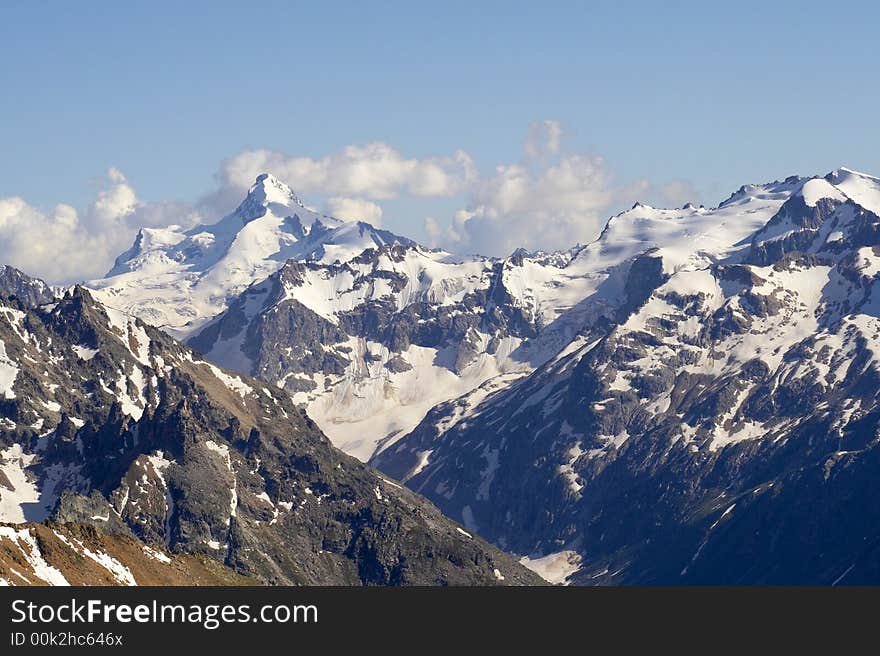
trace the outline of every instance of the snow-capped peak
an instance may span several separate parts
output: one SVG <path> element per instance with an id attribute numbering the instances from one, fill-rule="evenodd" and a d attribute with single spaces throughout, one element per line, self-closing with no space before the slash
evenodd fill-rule
<path id="1" fill-rule="evenodd" d="M 249 189 L 246 197 L 233 214 L 241 218 L 242 223 L 246 223 L 265 215 L 271 209 L 274 214 L 285 215 L 288 210 L 294 209 L 298 211 L 306 210 L 305 206 L 300 199 L 287 184 L 282 182 L 269 173 L 262 173 L 256 179 L 254 183 Z"/>
<path id="2" fill-rule="evenodd" d="M 288 185 L 282 182 L 270 173 L 263 173 L 256 177 L 255 183 L 249 188 L 248 197 L 265 204 L 276 203 L 290 207 L 294 206 L 305 207 L 301 200 Z"/>
<path id="3" fill-rule="evenodd" d="M 289 186 L 267 172 L 258 176 L 243 201 L 234 211 L 215 223 L 197 226 L 188 230 L 175 226 L 159 229 L 141 229 L 131 248 L 120 256 L 104 279 L 90 282 L 89 286 L 107 305 L 138 315 L 150 323 L 172 329 L 180 337 L 225 309 L 228 301 L 254 282 L 264 279 L 276 271 L 289 259 L 330 263 L 343 263 L 371 248 L 394 242 L 412 244 L 407 240 L 362 222 L 352 223 L 321 214 L 306 207 Z"/>

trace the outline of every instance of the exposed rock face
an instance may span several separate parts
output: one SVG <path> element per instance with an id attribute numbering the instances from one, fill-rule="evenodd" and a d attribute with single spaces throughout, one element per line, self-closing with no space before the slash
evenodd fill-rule
<path id="1" fill-rule="evenodd" d="M 285 391 L 221 370 L 166 334 L 96 302 L 83 288 L 76 288 L 51 305 L 28 310 L 9 301 L 0 306 L 0 339 L 3 345 L 0 439 L 0 504 L 6 521 L 38 521 L 48 519 L 92 528 L 123 542 L 137 539 L 154 550 L 209 558 L 239 576 L 269 584 L 539 584 L 540 579 L 503 553 L 457 527 L 423 499 L 335 449 Z"/>
<path id="2" fill-rule="evenodd" d="M 534 373 L 494 392 L 462 398 L 435 408 L 413 432 L 371 461 L 432 500 L 445 512 L 506 549 L 535 556 L 576 551 L 581 561 L 567 579 L 573 583 L 877 583 L 880 579 L 875 550 L 880 509 L 869 486 L 876 474 L 880 425 L 880 180 L 845 172 L 797 184 L 788 201 L 731 256 L 701 265 L 668 266 L 663 251 L 644 254 L 664 259 L 661 277 L 654 266 L 631 267 L 626 304 L 604 335 L 592 331 Z"/>
<path id="3" fill-rule="evenodd" d="M 597 241 L 557 253 L 528 252 L 519 249 L 506 259 L 464 256 L 423 248 L 407 239 L 362 223 L 347 223 L 309 211 L 288 187 L 268 175 L 260 175 L 240 207 L 217 223 L 188 230 L 145 230 L 104 279 L 90 283 L 104 303 L 129 312 L 186 340 L 212 361 L 246 375 L 252 375 L 293 393 L 337 446 L 364 461 L 411 431 L 433 406 L 472 392 L 494 377 L 501 381 L 536 370 L 579 336 L 595 330 L 641 302 L 651 276 L 659 280 L 681 265 L 705 266 L 738 250 L 805 182 L 799 178 L 741 189 L 717 209 L 688 206 L 679 210 L 661 210 L 641 205 L 612 218 Z"/>
<path id="4" fill-rule="evenodd" d="M 523 283 L 523 278 L 553 278 L 571 258 L 545 262 L 542 255 L 518 254 L 504 261 L 481 258 L 453 259 L 450 254 L 397 243 L 368 249 L 348 262 L 331 264 L 290 260 L 267 280 L 254 284 L 232 302 L 229 308 L 187 341 L 211 360 L 286 389 L 305 405 L 339 447 L 363 459 L 417 423 L 432 405 L 466 391 L 499 374 L 530 370 L 552 355 L 571 335 L 573 318 L 558 319 L 570 307 L 540 302 L 535 282 Z M 549 288 L 559 294 L 559 285 Z"/>
<path id="5" fill-rule="evenodd" d="M 55 295 L 49 285 L 43 281 L 28 276 L 19 270 L 8 265 L 0 265 L 0 295 L 8 297 L 15 297 L 24 307 L 35 307 L 39 305 L 51 303 L 54 299 Z"/>

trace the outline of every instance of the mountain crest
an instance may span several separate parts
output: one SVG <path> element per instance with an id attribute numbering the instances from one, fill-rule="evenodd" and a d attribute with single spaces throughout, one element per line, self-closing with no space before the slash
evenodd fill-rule
<path id="1" fill-rule="evenodd" d="M 290 187 L 269 173 L 263 173 L 258 175 L 254 183 L 249 189 L 245 198 L 233 214 L 240 216 L 244 224 L 266 215 L 270 208 L 274 206 L 280 206 L 275 208 L 274 214 L 279 213 L 283 214 L 289 210 L 281 208 L 306 210 L 305 206 L 301 200 Z"/>
<path id="2" fill-rule="evenodd" d="M 270 173 L 263 173 L 258 175 L 254 184 L 249 188 L 248 196 L 257 200 L 263 203 L 276 203 L 288 206 L 296 205 L 304 208 L 305 206 L 301 200 L 289 186 L 281 181 Z"/>

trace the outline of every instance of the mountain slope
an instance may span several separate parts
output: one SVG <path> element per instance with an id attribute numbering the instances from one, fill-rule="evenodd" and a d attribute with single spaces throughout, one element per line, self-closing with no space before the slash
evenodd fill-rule
<path id="1" fill-rule="evenodd" d="M 642 252 L 660 249 L 665 267 L 695 266 L 724 258 L 778 209 L 800 181 L 793 179 L 742 192 L 712 212 L 691 206 L 674 212 L 639 205 L 611 220 L 600 238 L 590 245 L 554 254 L 517 252 L 508 258 L 461 257 L 396 242 L 371 249 L 340 263 L 291 260 L 269 278 L 250 287 L 188 341 L 215 362 L 289 390 L 341 449 L 364 460 L 386 448 L 415 427 L 433 406 L 474 391 L 489 380 L 496 387 L 534 370 L 572 342 L 577 335 L 603 329 L 629 301 L 626 286 L 631 265 Z"/>
<path id="2" fill-rule="evenodd" d="M 106 278 L 88 283 L 95 296 L 110 307 L 129 312 L 175 336 L 185 338 L 214 362 L 283 387 L 294 394 L 338 445 L 363 460 L 414 426 L 433 405 L 468 391 L 497 375 L 528 372 L 570 341 L 582 314 L 601 310 L 575 307 L 595 282 L 579 268 L 566 269 L 579 250 L 552 254 L 519 252 L 504 260 L 480 257 L 462 257 L 423 248 L 409 240 L 361 223 L 346 223 L 307 210 L 291 189 L 268 174 L 261 174 L 240 207 L 216 224 L 192 229 L 141 230 L 132 248 L 120 256 Z"/>
<path id="3" fill-rule="evenodd" d="M 766 188 L 744 188 L 719 207 L 752 228 L 752 233 L 707 257 L 698 252 L 684 260 L 679 249 L 661 245 L 638 256 L 644 275 L 628 281 L 633 298 L 603 334 L 590 333 L 526 378 L 482 398 L 463 397 L 432 410 L 418 428 L 372 460 L 375 465 L 432 499 L 443 511 L 505 548 L 535 557 L 574 553 L 581 562 L 566 573 L 573 583 L 793 583 L 876 582 L 880 577 L 874 554 L 880 508 L 871 489 L 878 458 L 880 319 L 880 225 L 876 178 L 842 169 L 823 178 L 786 180 L 773 214 L 757 227 L 744 199 L 766 194 Z M 713 211 L 707 211 L 705 229 L 713 230 Z M 680 217 L 671 211 L 664 219 L 674 226 Z M 614 218 L 602 239 L 614 230 Z"/>
<path id="4" fill-rule="evenodd" d="M 308 404 L 309 413 L 343 450 L 364 459 L 403 431 L 412 428 L 434 404 L 459 395 L 500 374 L 526 372 L 564 344 L 574 332 L 562 324 L 544 331 L 545 313 L 555 316 L 557 310 L 532 298 L 533 286 L 517 298 L 510 293 L 509 280 L 538 273 L 549 279 L 548 267 L 524 256 L 503 261 L 474 258 L 455 258 L 448 253 L 395 244 L 368 250 L 342 265 L 291 261 L 270 278 L 249 288 L 225 311 L 188 342 L 210 359 L 284 388 L 299 402 Z"/>
<path id="5" fill-rule="evenodd" d="M 159 549 L 151 549 L 135 538 L 121 535 L 109 535 L 96 530 L 92 527 L 72 524 L 27 524 L 23 525 L 0 525 L 0 586 L 47 585 L 107 586 L 126 585 L 258 585 L 257 581 L 239 575 L 211 558 L 197 554 L 168 554 Z"/>
<path id="6" fill-rule="evenodd" d="M 163 332 L 95 301 L 85 289 L 76 287 L 52 303 L 29 309 L 8 297 L 0 305 L 0 521 L 17 522 L 50 520 L 95 528 L 106 535 L 136 538 L 153 549 L 178 554 L 200 554 L 258 582 L 278 584 L 498 584 L 537 583 L 541 580 L 502 553 L 445 519 L 432 505 L 334 448 L 284 391 L 221 370 Z"/>

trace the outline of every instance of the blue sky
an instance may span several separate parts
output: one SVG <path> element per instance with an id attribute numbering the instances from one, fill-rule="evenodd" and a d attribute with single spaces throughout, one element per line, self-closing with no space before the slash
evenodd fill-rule
<path id="1" fill-rule="evenodd" d="M 457 149 L 467 153 L 481 178 L 491 179 L 497 166 L 523 164 L 523 143 L 530 125 L 552 119 L 562 128 L 558 146 L 524 165 L 537 181 L 553 160 L 568 156 L 601 157 L 601 185 L 613 192 L 588 210 L 602 214 L 616 210 L 640 192 L 661 202 L 668 185 L 702 202 L 715 205 L 741 184 L 800 174 L 822 173 L 841 165 L 880 174 L 880 139 L 877 127 L 880 57 L 875 38 L 880 11 L 874 3 L 850 2 L 841 10 L 829 3 L 581 2 L 306 3 L 20 2 L 7 0 L 0 8 L 0 85 L 0 198 L 19 197 L 43 213 L 64 202 L 84 213 L 104 184 L 110 166 L 122 172 L 142 203 L 174 200 L 199 205 L 204 215 L 221 210 L 204 203 L 205 196 L 224 184 L 223 162 L 256 148 L 317 161 L 351 146 L 381 141 L 409 160 L 451 157 Z M 487 198 L 463 186 L 454 193 L 415 196 L 403 190 L 382 200 L 361 189 L 357 197 L 381 205 L 383 225 L 425 239 L 425 217 L 433 217 L 443 230 L 455 212 Z M 316 186 L 305 199 L 318 205 L 334 190 Z"/>

